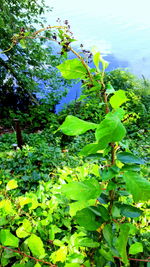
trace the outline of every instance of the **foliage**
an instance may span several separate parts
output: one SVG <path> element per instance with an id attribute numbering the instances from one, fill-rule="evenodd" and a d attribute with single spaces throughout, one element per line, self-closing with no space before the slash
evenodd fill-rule
<path id="1" fill-rule="evenodd" d="M 90 83 L 90 88 L 96 87 L 91 93 L 98 96 L 103 110 L 100 121 L 92 122 L 70 115 L 66 117 L 64 122 L 55 131 L 55 126 L 43 133 L 26 136 L 26 146 L 21 150 L 11 151 L 1 144 L 1 178 L 0 207 L 1 217 L 0 224 L 1 266 L 44 266 L 48 265 L 64 267 L 95 266 L 132 266 L 130 259 L 135 260 L 137 266 L 137 259 L 149 261 L 150 242 L 148 233 L 149 229 L 149 216 L 148 212 L 149 204 L 150 184 L 146 167 L 147 157 L 140 157 L 135 150 L 135 144 L 129 145 L 132 140 L 126 138 L 125 119 L 128 114 L 126 106 L 129 101 L 129 97 L 122 88 L 115 90 L 110 83 L 105 82 L 105 70 L 109 64 L 101 58 L 100 52 L 93 51 L 93 61 L 96 69 L 90 69 L 82 57 L 70 49 L 70 38 L 69 44 L 65 46 L 65 53 L 67 48 L 77 55 L 78 59 L 71 62 L 67 60 L 58 67 L 64 76 L 70 79 L 77 77 L 85 80 L 87 85 Z M 61 149 L 61 131 L 65 135 L 74 136 L 78 146 L 74 151 L 74 145 L 69 144 L 70 151 Z M 64 37 L 61 43 L 64 50 Z M 1 141 L 8 137 L 2 136 Z M 62 37 L 63 31 L 58 33 Z M 89 91 L 89 100 L 92 95 Z M 83 148 L 77 153 L 80 146 Z M 88 87 L 86 93 L 88 100 Z M 98 67 L 101 62 L 102 68 Z M 65 38 L 68 38 L 65 31 Z"/>
<path id="2" fill-rule="evenodd" d="M 33 38 L 30 39 L 26 45 L 24 40 L 18 42 L 16 38 L 26 36 L 33 32 L 37 31 L 35 27 L 43 27 L 45 20 L 44 15 L 47 10 L 52 11 L 46 6 L 45 1 L 29 0 L 24 1 L 20 0 L 14 1 L 2 0 L 0 10 L 0 66 L 0 119 L 8 118 L 8 112 L 14 112 L 18 111 L 27 112 L 29 106 L 40 104 L 36 97 L 45 97 L 42 93 L 38 96 L 37 92 L 46 90 L 47 101 L 52 109 L 54 109 L 55 104 L 58 103 L 63 93 L 59 89 L 62 87 L 69 86 L 69 83 L 62 79 L 56 70 L 55 66 L 59 64 L 62 60 L 61 55 L 55 55 L 50 43 L 47 39 L 51 39 L 53 34 L 49 31 L 39 39 Z"/>

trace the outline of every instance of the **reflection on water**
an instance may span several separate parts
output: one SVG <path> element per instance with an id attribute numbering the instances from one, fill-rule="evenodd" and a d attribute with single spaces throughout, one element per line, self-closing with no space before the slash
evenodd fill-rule
<path id="1" fill-rule="evenodd" d="M 56 24 L 56 20 L 59 16 L 63 22 L 65 19 L 69 20 L 73 32 L 78 42 L 78 44 L 83 43 L 87 49 L 97 45 L 99 51 L 106 55 L 106 59 L 110 62 L 109 70 L 119 67 L 128 68 L 128 70 L 141 77 L 143 74 L 146 78 L 150 78 L 150 17 L 149 13 L 150 7 L 150 0 L 144 0 L 140 1 L 134 0 L 128 0 L 124 1 L 116 0 L 109 0 L 105 1 L 99 0 L 94 0 L 90 1 L 84 0 L 78 0 L 74 1 L 66 0 L 61 1 L 57 0 L 54 0 L 54 9 L 48 20 L 51 25 Z"/>

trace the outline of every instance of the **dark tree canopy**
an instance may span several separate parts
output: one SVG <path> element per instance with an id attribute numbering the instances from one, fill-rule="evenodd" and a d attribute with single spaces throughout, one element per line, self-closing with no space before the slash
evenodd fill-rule
<path id="1" fill-rule="evenodd" d="M 22 45 L 18 43 L 13 46 L 12 49 L 0 54 L 0 102 L 0 106 L 10 107 L 14 109 L 26 108 L 29 104 L 37 102 L 34 93 L 39 90 L 39 82 L 42 81 L 42 86 L 50 89 L 53 97 L 52 101 L 54 105 L 54 98 L 56 103 L 61 96 L 55 91 L 65 82 L 61 77 L 57 75 L 56 69 L 54 67 L 60 63 L 60 56 L 52 54 L 52 47 L 47 43 L 46 39 L 42 38 L 43 39 L 29 39 L 26 46 Z M 46 24 L 46 21 L 43 14 L 47 11 L 51 12 L 51 9 L 46 6 L 44 0 L 39 1 L 37 0 L 1 0 L 0 11 L 0 52 L 8 49 L 12 44 L 12 37 L 16 34 L 26 34 L 42 27 Z M 44 33 L 46 37 L 51 37 L 51 32 L 49 31 Z"/>

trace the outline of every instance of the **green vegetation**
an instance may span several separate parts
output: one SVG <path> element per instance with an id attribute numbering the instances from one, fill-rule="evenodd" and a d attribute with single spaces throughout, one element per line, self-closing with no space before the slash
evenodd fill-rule
<path id="1" fill-rule="evenodd" d="M 47 105 L 41 105 L 30 110 L 31 117 L 20 112 L 17 115 L 24 127 L 23 136 L 24 144 L 23 148 L 14 150 L 12 146 L 16 141 L 15 133 L 1 135 L 0 140 L 1 169 L 0 211 L 0 240 L 1 266 L 25 267 L 34 266 L 82 267 L 125 266 L 149 266 L 150 238 L 149 217 L 149 200 L 150 190 L 148 158 L 149 133 L 148 129 L 149 109 L 148 101 L 149 97 L 146 93 L 141 96 L 140 89 L 150 85 L 137 80 L 131 74 L 121 70 L 117 70 L 110 73 L 105 73 L 108 64 L 97 51 L 92 51 L 92 57 L 95 68 L 91 69 L 82 56 L 72 49 L 70 44 L 75 40 L 70 36 L 69 26 L 58 27 L 58 41 L 62 47 L 62 53 L 66 56 L 67 51 L 71 51 L 76 55 L 76 59 L 66 60 L 57 66 L 65 80 L 79 79 L 84 81 L 83 91 L 81 97 L 58 115 L 46 113 Z M 28 47 L 28 38 L 36 34 L 32 33 L 28 36 L 18 37 L 17 41 L 23 40 Z M 30 133 L 33 126 L 34 132 Z M 12 114 L 12 118 L 16 115 Z"/>

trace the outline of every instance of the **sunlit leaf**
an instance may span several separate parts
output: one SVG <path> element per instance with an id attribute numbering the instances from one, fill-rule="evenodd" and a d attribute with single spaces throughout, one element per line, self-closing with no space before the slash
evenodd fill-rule
<path id="1" fill-rule="evenodd" d="M 40 259 L 45 257 L 45 250 L 43 246 L 43 242 L 42 242 L 41 238 L 34 234 L 32 234 L 26 241 L 33 255 L 38 257 Z"/>
<path id="2" fill-rule="evenodd" d="M 76 117 L 71 115 L 67 116 L 65 120 L 61 126 L 58 128 L 65 134 L 71 136 L 79 135 L 85 133 L 86 131 L 96 129 L 98 125 L 94 123 L 87 122 Z"/>
<path id="3" fill-rule="evenodd" d="M 114 95 L 110 98 L 110 102 L 111 106 L 115 109 L 119 108 L 121 105 L 127 101 L 128 101 L 128 97 L 127 99 L 125 91 L 121 90 L 117 90 L 119 91 L 115 91 Z"/>
<path id="4" fill-rule="evenodd" d="M 142 243 L 138 242 L 137 242 L 133 244 L 132 244 L 129 249 L 129 254 L 133 254 L 134 255 L 138 253 L 143 252 L 143 247 Z"/>
<path id="5" fill-rule="evenodd" d="M 6 186 L 6 190 L 10 190 L 14 189 L 18 187 L 17 181 L 13 179 L 9 181 Z"/>
<path id="6" fill-rule="evenodd" d="M 129 172 L 125 172 L 123 176 L 125 181 L 127 190 L 133 195 L 133 198 L 135 202 L 142 201 L 142 200 L 144 201 L 149 200 L 150 192 L 150 182 L 141 176 L 137 173 L 136 172 L 128 171 Z"/>
<path id="7" fill-rule="evenodd" d="M 100 191 L 100 186 L 97 180 L 92 179 L 90 180 L 86 180 L 82 182 L 71 182 L 67 184 L 62 185 L 61 188 L 61 192 L 63 193 L 69 198 L 73 200 L 84 201 L 92 199 L 96 199 L 99 197 L 101 190 Z"/>
<path id="8" fill-rule="evenodd" d="M 75 58 L 76 59 L 70 59 L 65 61 L 61 64 L 56 67 L 60 70 L 60 71 L 62 75 L 65 79 L 76 79 L 80 78 L 81 79 L 85 77 L 87 73 L 87 71 L 79 59 Z"/>
<path id="9" fill-rule="evenodd" d="M 67 246 L 62 246 L 62 247 L 58 249 L 58 250 L 52 253 L 51 257 L 54 263 L 59 262 L 64 262 L 66 260 L 67 252 L 68 248 L 67 250 Z"/>
<path id="10" fill-rule="evenodd" d="M 79 155 L 84 156 L 88 156 L 88 155 L 97 153 L 100 149 L 101 150 L 106 147 L 106 143 L 105 142 L 103 143 L 94 143 L 88 144 L 83 147 L 79 153 Z"/>
<path id="11" fill-rule="evenodd" d="M 127 224 L 123 223 L 125 224 L 120 224 L 120 231 L 119 236 L 116 242 L 116 247 L 119 252 L 121 257 L 122 257 L 122 261 L 126 264 L 128 264 L 127 252 L 126 249 L 128 238 L 128 236 L 130 228 Z"/>
<path id="12" fill-rule="evenodd" d="M 0 231 L 0 241 L 2 245 L 7 246 L 14 247 L 18 247 L 19 241 L 20 240 L 9 231 L 11 230 L 3 229 Z"/>
<path id="13" fill-rule="evenodd" d="M 26 219 L 24 219 L 22 223 L 22 227 L 21 225 L 16 231 L 16 235 L 20 238 L 23 238 L 31 234 L 32 227 L 30 221 Z"/>
<path id="14" fill-rule="evenodd" d="M 118 117 L 119 116 L 112 115 L 105 118 L 99 125 L 96 130 L 95 134 L 97 142 L 107 144 L 111 142 L 117 142 L 122 140 L 126 133 L 126 131 L 123 125 Z"/>

